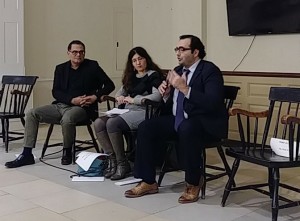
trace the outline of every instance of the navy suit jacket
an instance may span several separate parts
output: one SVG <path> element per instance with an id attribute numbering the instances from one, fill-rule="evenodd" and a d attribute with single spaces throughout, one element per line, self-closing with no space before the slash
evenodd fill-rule
<path id="1" fill-rule="evenodd" d="M 88 116 L 93 120 L 98 117 L 98 104 L 101 100 L 101 96 L 110 94 L 115 88 L 114 84 L 104 71 L 99 65 L 97 61 L 86 59 L 80 65 L 78 69 L 83 76 L 83 90 L 85 95 L 96 95 L 98 101 L 92 104 L 88 107 L 84 107 L 87 112 Z M 64 103 L 69 105 L 73 105 L 71 101 L 73 97 L 68 93 L 71 62 L 67 60 L 67 62 L 60 64 L 56 66 L 53 85 L 52 94 L 55 99 L 54 103 Z"/>
<path id="2" fill-rule="evenodd" d="M 185 98 L 184 101 L 184 110 L 188 115 L 189 119 L 193 118 L 199 122 L 207 131 L 210 134 L 217 138 L 226 138 L 228 133 L 228 114 L 224 104 L 224 83 L 223 79 L 222 74 L 218 67 L 211 62 L 203 60 L 201 60 L 196 68 L 189 85 L 191 87 L 191 91 L 189 99 Z M 165 106 L 163 109 L 163 113 L 172 114 L 173 96 L 174 88 L 171 92 L 171 95 L 165 104 Z M 183 68 L 182 66 L 179 66 L 174 69 L 177 73 L 181 73 Z"/>

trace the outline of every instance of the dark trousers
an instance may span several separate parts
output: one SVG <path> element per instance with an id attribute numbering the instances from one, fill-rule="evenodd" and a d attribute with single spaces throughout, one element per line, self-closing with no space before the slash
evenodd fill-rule
<path id="1" fill-rule="evenodd" d="M 160 148 L 166 148 L 165 142 L 171 139 L 177 140 L 177 153 L 180 160 L 180 163 L 185 171 L 185 181 L 190 184 L 198 186 L 200 177 L 201 177 L 202 153 L 205 143 L 216 140 L 213 136 L 207 133 L 201 124 L 201 120 L 197 117 L 190 118 L 183 121 L 180 125 L 177 132 L 175 131 L 174 126 L 175 117 L 171 115 L 169 116 L 162 116 L 145 121 L 140 124 L 138 130 L 136 156 L 134 168 L 135 177 L 143 179 L 144 182 L 151 184 L 155 182 L 156 170 L 156 164 L 155 162 L 157 158 L 156 154 L 163 153 Z"/>

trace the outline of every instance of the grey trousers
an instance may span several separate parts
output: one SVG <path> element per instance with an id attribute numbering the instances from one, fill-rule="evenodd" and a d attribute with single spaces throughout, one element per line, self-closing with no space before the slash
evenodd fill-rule
<path id="1" fill-rule="evenodd" d="M 32 109 L 26 114 L 25 128 L 24 143 L 24 147 L 34 148 L 36 143 L 38 131 L 39 123 L 58 124 L 62 125 L 63 144 L 64 148 L 71 148 L 74 140 L 75 140 L 76 128 L 76 123 L 83 121 L 88 118 L 85 110 L 78 106 L 71 106 L 61 103 L 55 104 L 47 105 Z"/>

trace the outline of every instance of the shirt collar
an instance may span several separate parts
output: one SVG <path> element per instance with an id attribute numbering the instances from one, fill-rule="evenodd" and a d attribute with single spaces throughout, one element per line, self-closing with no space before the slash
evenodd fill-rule
<path id="1" fill-rule="evenodd" d="M 189 69 L 190 73 L 195 73 L 193 72 L 197 69 L 196 68 L 201 60 L 200 58 L 198 61 L 197 61 L 188 68 L 184 67 L 183 69 Z"/>

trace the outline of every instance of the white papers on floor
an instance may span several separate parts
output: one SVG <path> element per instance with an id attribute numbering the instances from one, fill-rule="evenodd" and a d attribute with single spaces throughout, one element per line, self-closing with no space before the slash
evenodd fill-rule
<path id="1" fill-rule="evenodd" d="M 124 109 L 114 108 L 110 110 L 105 112 L 107 116 L 108 115 L 118 115 L 123 114 L 129 111 L 129 109 Z"/>
<path id="2" fill-rule="evenodd" d="M 121 186 L 135 183 L 138 183 L 142 181 L 142 179 L 135 178 L 133 179 L 123 181 L 115 182 L 115 185 Z"/>
<path id="3" fill-rule="evenodd" d="M 90 177 L 78 176 L 74 176 L 73 178 L 72 176 L 72 181 L 77 182 L 102 182 L 104 181 L 104 177 Z"/>
<path id="4" fill-rule="evenodd" d="M 88 171 L 88 170 L 93 162 L 97 157 L 105 155 L 106 156 L 108 155 L 106 154 L 100 153 L 96 153 L 92 152 L 82 151 L 77 156 L 76 164 L 78 164 L 83 170 Z"/>

